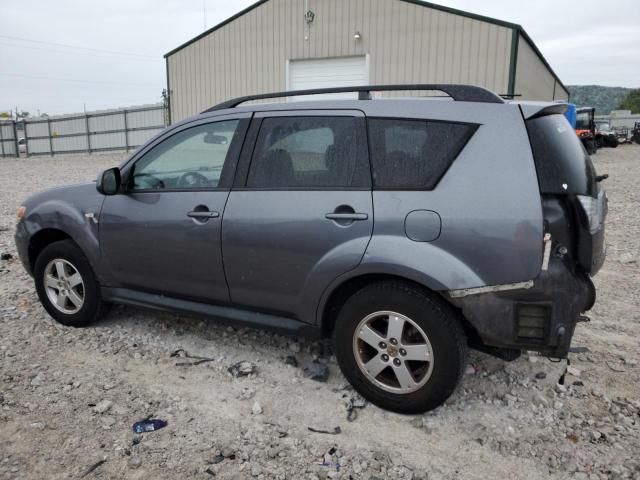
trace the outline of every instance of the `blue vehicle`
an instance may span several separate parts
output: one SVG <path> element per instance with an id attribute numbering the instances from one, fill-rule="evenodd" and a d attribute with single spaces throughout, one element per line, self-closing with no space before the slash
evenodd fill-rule
<path id="1" fill-rule="evenodd" d="M 564 114 L 571 126 L 575 129 L 576 127 L 576 123 L 577 109 L 576 105 L 572 103 L 568 103 L 566 112 Z"/>

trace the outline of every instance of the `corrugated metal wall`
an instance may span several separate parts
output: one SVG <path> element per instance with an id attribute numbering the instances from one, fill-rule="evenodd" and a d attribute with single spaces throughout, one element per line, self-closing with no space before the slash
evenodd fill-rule
<path id="1" fill-rule="evenodd" d="M 569 94 L 556 79 L 548 69 L 531 46 L 521 34 L 518 43 L 515 89 L 514 93 L 521 95 L 518 99 L 529 100 L 568 100 Z"/>
<path id="2" fill-rule="evenodd" d="M 217 103 L 236 96 L 286 89 L 286 62 L 291 59 L 338 57 L 369 54 L 369 83 L 468 83 L 484 86 L 499 93 L 507 93 L 512 33 L 510 28 L 398 0 L 308 0 L 308 8 L 315 13 L 315 19 L 309 28 L 304 21 L 305 0 L 270 0 L 168 57 L 168 71 L 172 122 L 191 116 Z M 360 40 L 353 39 L 356 31 L 362 35 Z"/>
<path id="3" fill-rule="evenodd" d="M 123 109 L 107 110 L 74 115 L 53 116 L 43 119 L 28 119 L 24 121 L 28 155 L 86 152 L 135 149 L 164 128 L 165 124 L 165 108 L 163 104 L 157 104 Z"/>
<path id="4" fill-rule="evenodd" d="M 7 157 L 18 156 L 18 150 L 16 134 L 17 134 L 15 123 L 11 121 L 4 122 L 0 120 L 0 157 L 3 158 Z"/>

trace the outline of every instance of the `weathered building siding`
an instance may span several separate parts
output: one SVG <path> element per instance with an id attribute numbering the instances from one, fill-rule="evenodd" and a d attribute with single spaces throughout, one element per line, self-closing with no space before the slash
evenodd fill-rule
<path id="1" fill-rule="evenodd" d="M 546 67 L 544 63 L 524 37 L 520 35 L 518 43 L 515 85 L 514 93 L 520 95 L 518 98 L 530 100 L 568 100 L 569 94 L 551 72 Z"/>
<path id="2" fill-rule="evenodd" d="M 368 55 L 370 83 L 468 83 L 484 86 L 498 93 L 507 93 L 513 32 L 511 28 L 400 0 L 308 0 L 308 8 L 315 13 L 315 19 L 309 27 L 304 20 L 305 0 L 270 0 L 262 4 L 179 50 L 167 55 L 167 66 L 172 122 L 186 118 L 226 99 L 243 95 L 285 90 L 287 85 L 287 60 Z M 361 34 L 361 40 L 354 39 L 355 31 Z"/>

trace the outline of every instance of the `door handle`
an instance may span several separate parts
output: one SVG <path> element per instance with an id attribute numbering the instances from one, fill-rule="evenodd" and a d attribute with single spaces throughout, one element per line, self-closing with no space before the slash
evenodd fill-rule
<path id="1" fill-rule="evenodd" d="M 347 220 L 356 221 L 362 221 L 368 219 L 368 214 L 364 213 L 359 213 L 355 212 L 353 213 L 329 213 L 325 214 L 325 218 L 330 220 L 341 221 Z"/>
<path id="2" fill-rule="evenodd" d="M 217 218 L 220 216 L 219 212 L 215 211 L 191 211 L 187 213 L 188 218 L 189 217 L 199 219 Z"/>

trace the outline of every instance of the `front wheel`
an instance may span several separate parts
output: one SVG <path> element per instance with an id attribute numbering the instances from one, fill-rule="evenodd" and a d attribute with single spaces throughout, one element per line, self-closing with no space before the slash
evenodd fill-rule
<path id="1" fill-rule="evenodd" d="M 338 315 L 334 332 L 335 351 L 341 370 L 357 391 L 379 407 L 398 412 L 411 414 L 424 412 L 438 407 L 453 393 L 463 373 L 466 362 L 467 347 L 466 338 L 456 311 L 442 299 L 412 285 L 396 281 L 378 283 L 365 287 L 348 299 Z"/>
<path id="2" fill-rule="evenodd" d="M 53 243 L 44 248 L 37 258 L 35 264 L 34 275 L 37 294 L 42 304 L 51 317 L 60 323 L 69 326 L 82 327 L 87 325 L 100 317 L 105 310 L 105 305 L 100 296 L 100 289 L 92 269 L 85 255 L 75 243 L 70 240 L 65 240 Z"/>

